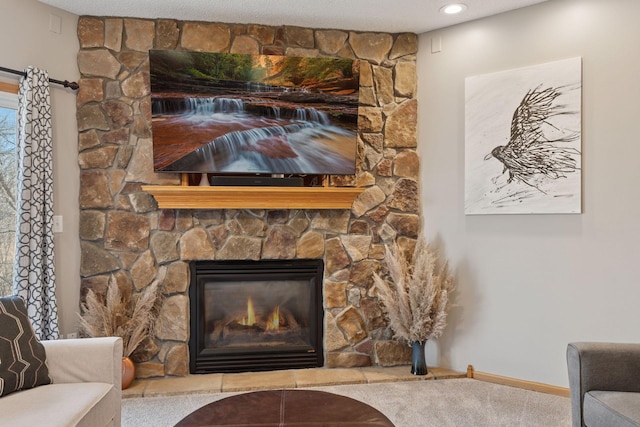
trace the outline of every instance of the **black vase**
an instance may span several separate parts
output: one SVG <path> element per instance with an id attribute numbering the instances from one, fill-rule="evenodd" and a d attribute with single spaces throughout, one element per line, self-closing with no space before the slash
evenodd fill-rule
<path id="1" fill-rule="evenodd" d="M 424 341 L 412 341 L 412 360 L 411 373 L 414 375 L 427 375 L 427 367 L 426 363 L 425 352 L 426 340 Z"/>

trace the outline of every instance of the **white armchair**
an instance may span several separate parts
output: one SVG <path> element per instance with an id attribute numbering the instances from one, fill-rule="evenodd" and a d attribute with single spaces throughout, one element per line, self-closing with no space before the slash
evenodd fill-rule
<path id="1" fill-rule="evenodd" d="M 4 425 L 29 427 L 38 426 L 84 426 L 93 427 L 112 426 L 119 427 L 121 423 L 121 399 L 122 339 L 115 337 L 48 341 L 41 341 L 45 347 L 47 364 L 52 383 L 26 390 L 15 392 L 0 398 L 0 424 Z"/>

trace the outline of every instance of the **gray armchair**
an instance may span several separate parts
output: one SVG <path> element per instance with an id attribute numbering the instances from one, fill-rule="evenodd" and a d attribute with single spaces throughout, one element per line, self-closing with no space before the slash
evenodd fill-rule
<path id="1" fill-rule="evenodd" d="M 640 344 L 576 342 L 568 344 L 567 357 L 573 427 L 595 427 L 640 426 Z"/>

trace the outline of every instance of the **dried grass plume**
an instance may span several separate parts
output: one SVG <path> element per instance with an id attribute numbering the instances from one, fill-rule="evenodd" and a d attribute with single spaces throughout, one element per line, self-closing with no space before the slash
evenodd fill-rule
<path id="1" fill-rule="evenodd" d="M 400 249 L 395 241 L 386 246 L 385 260 L 389 276 L 384 278 L 374 272 L 374 282 L 384 306 L 389 319 L 389 324 L 396 336 L 409 342 L 418 341 L 425 341 L 432 338 L 438 338 L 443 332 L 447 324 L 447 310 L 449 299 L 449 294 L 452 290 L 452 279 L 449 273 L 447 263 L 439 263 L 437 255 L 422 235 L 417 241 L 412 257 L 408 258 Z"/>
<path id="2" fill-rule="evenodd" d="M 122 294 L 114 279 L 108 285 L 106 296 L 99 296 L 89 289 L 85 302 L 81 306 L 80 330 L 90 337 L 116 336 L 123 338 L 123 355 L 129 357 L 144 340 L 152 335 L 161 299 L 159 289 L 159 282 L 155 282 L 145 288 L 142 292 Z"/>

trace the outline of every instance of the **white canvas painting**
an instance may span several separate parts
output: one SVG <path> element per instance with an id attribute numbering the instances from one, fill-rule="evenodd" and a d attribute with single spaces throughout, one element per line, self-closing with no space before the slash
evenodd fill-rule
<path id="1" fill-rule="evenodd" d="M 581 213 L 581 58 L 573 58 L 530 67 L 470 77 L 465 79 L 465 214 Z"/>

